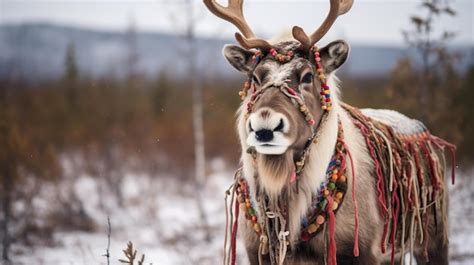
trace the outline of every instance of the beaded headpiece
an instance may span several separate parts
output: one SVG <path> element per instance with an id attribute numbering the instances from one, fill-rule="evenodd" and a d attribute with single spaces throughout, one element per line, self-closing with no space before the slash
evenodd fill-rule
<path id="1" fill-rule="evenodd" d="M 332 108 L 332 103 L 330 89 L 327 83 L 327 81 L 321 61 L 320 53 L 318 48 L 315 45 L 311 50 L 313 55 L 318 79 L 321 87 L 320 94 L 320 100 L 322 111 L 329 112 Z M 305 105 L 303 100 L 294 89 L 288 86 L 284 86 L 285 88 L 281 91 L 293 99 L 298 103 L 300 111 L 305 115 L 305 118 L 310 125 L 314 125 L 316 123 Z M 279 53 L 275 48 L 271 48 L 267 54 L 281 63 L 286 63 L 290 61 L 294 58 L 294 52 L 291 50 L 285 53 Z M 250 112 L 255 102 L 261 95 L 264 91 L 264 89 L 257 91 L 254 83 L 251 100 L 247 104 L 247 114 Z M 245 81 L 242 90 L 238 93 L 242 101 L 247 97 L 249 89 L 251 88 L 252 82 L 250 74 L 249 79 Z M 261 50 L 257 50 L 252 57 L 254 68 L 259 64 L 261 60 L 265 57 Z"/>

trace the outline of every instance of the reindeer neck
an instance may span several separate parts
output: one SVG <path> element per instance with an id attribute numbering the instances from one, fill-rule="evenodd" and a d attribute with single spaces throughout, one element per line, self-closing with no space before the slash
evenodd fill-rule
<path id="1" fill-rule="evenodd" d="M 306 226 L 302 224 L 301 216 L 306 216 L 314 201 L 317 196 L 328 182 L 328 171 L 331 161 L 334 157 L 338 135 L 338 118 L 341 108 L 336 102 L 332 111 L 327 116 L 324 122 L 319 129 L 321 134 L 312 145 L 308 155 L 304 169 L 300 174 L 297 185 L 291 182 L 291 173 L 283 183 L 284 186 L 280 192 L 268 192 L 275 185 L 275 181 L 266 183 L 258 169 L 258 161 L 250 154 L 243 155 L 243 171 L 245 176 L 245 186 L 248 190 L 248 198 L 244 199 L 249 207 L 247 210 L 253 213 L 254 217 L 250 215 L 248 220 L 259 220 L 266 218 L 261 207 L 257 207 L 257 202 L 262 200 L 262 193 L 267 201 L 274 205 L 286 209 L 280 209 L 283 213 L 289 233 L 289 242 L 297 242 L 307 236 L 302 236 L 301 231 L 307 231 L 310 224 L 321 220 L 316 220 L 317 216 L 309 216 Z M 319 229 L 314 230 L 314 226 L 311 226 L 310 231 L 314 233 Z M 285 201 L 286 206 L 281 206 L 281 201 Z M 256 229 L 262 229 L 258 225 Z"/>

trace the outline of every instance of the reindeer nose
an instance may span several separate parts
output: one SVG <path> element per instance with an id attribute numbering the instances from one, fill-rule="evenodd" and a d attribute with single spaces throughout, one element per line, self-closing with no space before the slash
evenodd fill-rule
<path id="1" fill-rule="evenodd" d="M 273 138 L 273 131 L 271 130 L 266 129 L 262 129 L 257 131 L 256 130 L 255 135 L 256 139 L 261 142 L 268 142 L 272 140 Z"/>

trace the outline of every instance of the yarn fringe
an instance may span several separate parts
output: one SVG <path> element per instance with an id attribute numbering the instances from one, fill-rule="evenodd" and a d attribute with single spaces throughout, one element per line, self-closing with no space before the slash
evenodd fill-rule
<path id="1" fill-rule="evenodd" d="M 445 148 L 450 151 L 452 160 L 451 169 L 451 183 L 455 183 L 456 158 L 455 154 L 456 146 L 440 138 L 430 134 L 428 130 L 412 135 L 398 134 L 388 125 L 365 116 L 360 110 L 344 103 L 343 108 L 350 114 L 355 125 L 360 131 L 365 139 L 370 155 L 374 162 L 380 215 L 384 222 L 383 236 L 381 242 L 381 250 L 384 254 L 389 244 L 391 249 L 391 264 L 395 265 L 395 256 L 397 249 L 401 250 L 401 263 L 402 265 L 405 251 L 405 243 L 409 242 L 412 255 L 416 239 L 424 249 L 425 260 L 429 260 L 427 249 L 429 237 L 428 228 L 432 217 L 438 230 L 438 215 L 440 215 L 444 233 L 446 233 L 446 213 L 444 209 L 445 203 L 444 169 L 443 161 Z M 427 211 L 430 207 L 433 211 Z"/>

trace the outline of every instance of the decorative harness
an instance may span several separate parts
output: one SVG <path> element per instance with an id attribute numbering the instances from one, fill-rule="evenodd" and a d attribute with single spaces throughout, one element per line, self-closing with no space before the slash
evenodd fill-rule
<path id="1" fill-rule="evenodd" d="M 288 207 L 287 203 L 292 184 L 296 185 L 296 193 L 299 189 L 298 183 L 305 166 L 305 162 L 310 152 L 313 143 L 318 143 L 321 132 L 320 128 L 326 124 L 329 113 L 332 109 L 332 103 L 330 89 L 327 83 L 318 48 L 314 46 L 311 51 L 314 56 L 314 62 L 321 86 L 320 95 L 320 102 L 323 113 L 317 124 L 305 103 L 303 96 L 285 83 L 278 87 L 281 92 L 288 97 L 304 116 L 305 120 L 311 128 L 312 134 L 308 140 L 300 157 L 295 162 L 295 170 L 289 177 L 289 185 L 278 202 L 269 202 L 268 197 L 257 187 L 257 199 L 252 201 L 247 181 L 242 175 L 242 168 L 238 169 L 235 175 L 235 182 L 226 194 L 231 196 L 231 206 L 234 200 L 234 195 L 238 195 L 234 210 L 235 218 L 234 222 L 232 210 L 230 213 L 232 226 L 230 248 L 225 256 L 224 264 L 235 264 L 236 250 L 236 234 L 238 226 L 238 218 L 239 210 L 243 212 L 248 223 L 260 238 L 259 255 L 259 263 L 262 264 L 262 255 L 269 254 L 271 264 L 283 264 L 287 253 L 288 219 Z M 335 213 L 339 208 L 344 198 L 347 189 L 346 162 L 348 151 L 345 144 L 342 124 L 338 120 L 338 133 L 335 151 L 328 166 L 326 173 L 326 179 L 321 185 L 313 197 L 308 216 L 302 220 L 301 241 L 308 241 L 325 228 L 328 232 L 328 260 L 330 264 L 336 264 L 335 230 Z M 274 49 L 270 49 L 267 55 L 263 55 L 261 51 L 257 50 L 253 57 L 254 69 L 265 56 L 270 56 L 281 63 L 286 63 L 294 59 L 294 54 L 291 50 L 285 54 L 279 53 Z M 274 84 L 269 84 L 257 90 L 254 84 L 251 97 L 246 107 L 245 119 L 248 119 L 253 107 L 261 97 Z M 251 73 L 239 94 L 242 100 L 246 98 L 251 87 Z M 356 242 L 353 253 L 358 257 L 358 213 L 356 208 L 355 219 Z M 257 163 L 257 155 L 254 147 L 250 147 L 247 151 L 252 157 L 256 166 Z M 227 250 L 227 226 L 226 231 L 225 249 Z M 258 211 L 262 216 L 263 220 L 259 220 Z M 254 178 L 258 178 L 256 169 Z M 229 219 L 227 213 L 227 224 Z"/>

